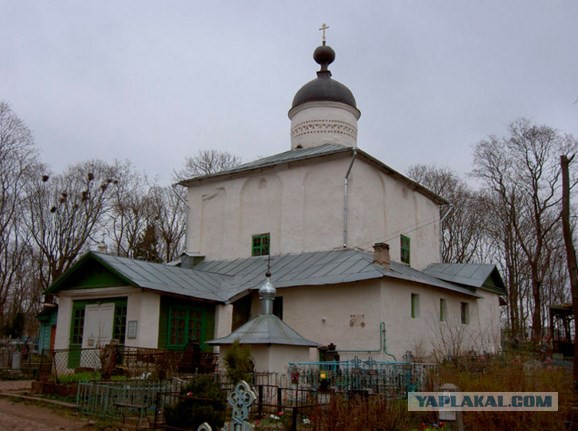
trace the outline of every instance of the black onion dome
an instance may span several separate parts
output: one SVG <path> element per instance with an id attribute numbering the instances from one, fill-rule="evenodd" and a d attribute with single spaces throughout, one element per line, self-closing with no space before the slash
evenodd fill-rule
<path id="1" fill-rule="evenodd" d="M 335 51 L 329 46 L 325 45 L 321 45 L 314 50 L 313 56 L 314 60 L 320 65 L 322 66 L 321 70 L 323 71 L 327 70 L 328 65 L 332 63 L 335 59 Z"/>
<path id="2" fill-rule="evenodd" d="M 317 73 L 318 77 L 304 85 L 296 94 L 293 100 L 292 108 L 308 102 L 321 101 L 327 101 L 340 102 L 356 108 L 356 102 L 352 93 L 346 86 L 331 78 L 331 73 L 328 69 L 329 64 L 333 62 L 335 58 L 335 51 L 327 45 L 323 45 L 316 48 L 313 55 L 314 59 L 322 67 Z"/>

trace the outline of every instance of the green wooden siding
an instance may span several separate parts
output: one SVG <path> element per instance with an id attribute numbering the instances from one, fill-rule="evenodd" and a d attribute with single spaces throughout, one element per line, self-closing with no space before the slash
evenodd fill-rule
<path id="1" fill-rule="evenodd" d="M 87 261 L 81 271 L 77 271 L 71 274 L 66 280 L 60 290 L 68 288 L 82 289 L 123 286 L 127 285 L 127 282 L 109 270 L 103 267 L 99 262 L 93 261 Z"/>

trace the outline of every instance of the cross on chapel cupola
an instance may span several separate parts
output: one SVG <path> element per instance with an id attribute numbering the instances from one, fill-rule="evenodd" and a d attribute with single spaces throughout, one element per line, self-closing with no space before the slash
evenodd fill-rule
<path id="1" fill-rule="evenodd" d="M 331 28 L 324 23 L 323 23 L 319 30 L 322 31 L 322 45 L 326 45 L 326 30 Z"/>

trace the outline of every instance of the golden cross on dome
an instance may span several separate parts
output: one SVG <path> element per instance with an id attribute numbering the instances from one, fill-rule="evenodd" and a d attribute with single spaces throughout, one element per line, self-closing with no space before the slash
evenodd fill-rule
<path id="1" fill-rule="evenodd" d="M 322 42 L 324 46 L 326 42 L 326 30 L 331 28 L 324 23 L 323 23 L 319 30 L 322 31 Z"/>

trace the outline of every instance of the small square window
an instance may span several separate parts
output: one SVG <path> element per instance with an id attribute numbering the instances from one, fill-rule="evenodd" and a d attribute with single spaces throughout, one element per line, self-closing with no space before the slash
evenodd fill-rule
<path id="1" fill-rule="evenodd" d="M 469 322 L 469 303 L 461 302 L 461 323 L 464 324 L 468 324 Z"/>
<path id="2" fill-rule="evenodd" d="M 264 234 L 252 235 L 252 256 L 258 256 L 269 255 L 270 251 L 270 236 L 269 232 Z"/>
<path id="3" fill-rule="evenodd" d="M 440 321 L 446 321 L 447 319 L 447 307 L 446 300 L 442 298 L 440 298 L 440 312 L 439 310 L 440 316 Z"/>
<path id="4" fill-rule="evenodd" d="M 410 263 L 410 238 L 404 235 L 400 235 L 400 258 L 401 262 L 409 265 Z"/>
<path id="5" fill-rule="evenodd" d="M 415 319 L 419 317 L 420 313 L 419 300 L 419 294 L 413 294 L 412 292 L 411 297 L 411 317 Z"/>

